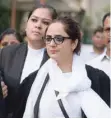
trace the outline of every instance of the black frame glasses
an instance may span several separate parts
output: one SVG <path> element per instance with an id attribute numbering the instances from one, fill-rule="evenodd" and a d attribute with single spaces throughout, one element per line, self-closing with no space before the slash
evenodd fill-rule
<path id="1" fill-rule="evenodd" d="M 53 40 L 55 44 L 59 45 L 63 43 L 65 39 L 72 39 L 70 37 L 66 37 L 59 35 L 54 36 L 54 38 L 51 37 L 53 36 L 47 35 L 44 39 L 46 43 L 46 44 L 50 44 L 52 40 Z"/>

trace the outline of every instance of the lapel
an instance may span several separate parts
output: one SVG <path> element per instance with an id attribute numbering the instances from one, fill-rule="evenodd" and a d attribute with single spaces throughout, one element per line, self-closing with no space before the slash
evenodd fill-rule
<path id="1" fill-rule="evenodd" d="M 8 75 L 8 81 L 9 79 L 10 77 L 10 82 L 8 83 L 13 83 L 14 85 L 13 86 L 15 87 L 19 85 L 20 84 L 20 80 L 23 68 L 27 53 L 27 46 L 28 45 L 24 44 L 20 46 L 14 55 L 14 59 L 13 57 L 12 60 L 10 63 L 11 68 L 10 69 L 8 72 L 9 72 Z M 47 61 L 49 57 L 46 50 L 44 52 L 43 59 L 41 63 L 40 67 Z M 36 73 L 34 74 L 36 74 L 38 70 L 34 72 Z"/>
<path id="2" fill-rule="evenodd" d="M 26 44 L 22 44 L 19 48 L 18 46 L 18 49 L 15 51 L 14 56 L 11 63 L 12 63 L 11 68 L 10 67 L 11 71 L 10 69 L 8 74 L 10 75 L 7 77 L 10 77 L 10 81 L 11 79 L 15 86 L 16 86 L 20 84 L 20 80 L 23 68 L 26 57 L 27 51 L 27 45 Z"/>
<path id="3" fill-rule="evenodd" d="M 49 57 L 47 53 L 46 49 L 45 49 L 42 61 L 39 69 L 37 70 L 39 70 L 44 63 L 49 59 Z"/>

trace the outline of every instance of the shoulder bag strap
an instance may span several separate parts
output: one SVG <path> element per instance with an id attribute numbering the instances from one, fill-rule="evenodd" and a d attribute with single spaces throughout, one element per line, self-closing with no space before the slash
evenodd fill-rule
<path id="1" fill-rule="evenodd" d="M 44 91 L 46 85 L 49 80 L 49 73 L 46 77 L 46 78 L 41 89 L 36 102 L 34 108 L 34 118 L 39 118 L 39 106 L 42 95 Z"/>
<path id="2" fill-rule="evenodd" d="M 61 99 L 60 100 L 59 98 L 58 103 L 63 114 L 65 118 L 69 118 L 69 117 L 65 109 Z M 55 91 L 56 96 L 60 93 L 57 91 Z"/>

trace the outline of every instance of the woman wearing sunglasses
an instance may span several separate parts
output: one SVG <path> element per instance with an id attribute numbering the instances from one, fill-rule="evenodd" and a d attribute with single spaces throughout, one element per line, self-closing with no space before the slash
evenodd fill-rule
<path id="1" fill-rule="evenodd" d="M 80 31 L 79 26 L 75 21 L 68 17 L 60 17 L 52 22 L 49 26 L 46 32 L 45 38 L 44 38 L 46 45 L 47 51 L 50 58 L 41 68 L 39 71 L 33 84 L 28 98 L 24 115 L 24 117 L 47 118 L 72 118 L 91 117 L 96 117 L 94 118 L 101 117 L 110 117 L 110 109 L 107 104 L 109 104 L 109 100 L 110 96 L 109 89 L 110 84 L 109 83 L 109 79 L 106 74 L 105 74 L 101 71 L 85 65 L 78 55 L 79 55 L 80 49 Z M 104 82 L 102 81 L 105 80 Z"/>

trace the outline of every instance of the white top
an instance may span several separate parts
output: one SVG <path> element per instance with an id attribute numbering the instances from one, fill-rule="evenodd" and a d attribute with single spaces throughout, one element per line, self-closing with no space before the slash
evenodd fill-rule
<path id="1" fill-rule="evenodd" d="M 22 83 L 23 80 L 31 73 L 37 70 L 38 69 L 39 69 L 41 62 L 43 58 L 44 50 L 44 48 L 37 50 L 33 49 L 28 46 L 28 50 L 24 65 L 21 77 L 21 79 L 20 83 Z"/>
<path id="2" fill-rule="evenodd" d="M 95 53 L 92 45 L 86 45 L 82 44 L 81 51 L 80 55 L 82 59 L 83 59 L 85 63 L 99 56 L 100 54 Z"/>
<path id="3" fill-rule="evenodd" d="M 109 117 L 110 110 L 109 108 L 94 91 L 90 88 L 91 86 L 91 81 L 88 79 L 87 74 L 85 69 L 85 65 L 80 61 L 78 56 L 77 55 L 74 59 L 73 65 L 72 70 L 73 68 L 73 71 L 69 73 L 62 73 L 58 66 L 52 62 L 53 61 L 49 59 L 41 68 L 38 73 L 31 88 L 29 96 L 27 102 L 23 118 L 33 118 L 34 116 L 34 107 L 40 91 L 44 81 L 48 71 L 49 73 L 50 78 L 45 88 L 42 96 L 40 101 L 39 110 L 39 117 L 42 118 L 64 118 L 64 116 L 60 108 L 57 100 L 60 99 L 62 100 L 64 107 L 70 118 L 74 118 L 74 117 L 78 118 L 82 117 L 81 113 L 81 109 L 83 109 L 83 110 L 87 116 L 88 117 Z M 59 94 L 56 98 L 55 91 L 59 91 Z"/>
<path id="4" fill-rule="evenodd" d="M 40 102 L 39 113 L 39 117 L 42 118 L 64 118 L 64 115 L 63 115 L 58 103 L 57 99 L 55 98 L 57 98 L 54 91 L 53 84 L 52 85 L 50 81 L 45 89 Z M 62 101 L 64 105 L 64 107 L 69 115 L 70 115 L 70 119 L 71 117 L 75 118 L 73 117 L 78 118 L 76 117 L 80 118 L 81 116 L 81 103 L 80 105 L 81 100 L 78 93 L 73 93 L 69 95 L 68 94 L 67 98 L 63 98 Z M 60 84 L 63 85 L 65 84 Z M 67 104 L 68 102 L 68 106 Z M 50 97 L 52 98 L 49 98 Z"/>
<path id="5" fill-rule="evenodd" d="M 111 79 L 110 75 L 111 71 L 110 66 L 110 59 L 106 54 L 106 50 L 104 53 L 99 56 L 88 62 L 87 63 L 87 64 L 93 66 L 91 67 L 97 68 L 105 72 L 110 78 Z"/>

